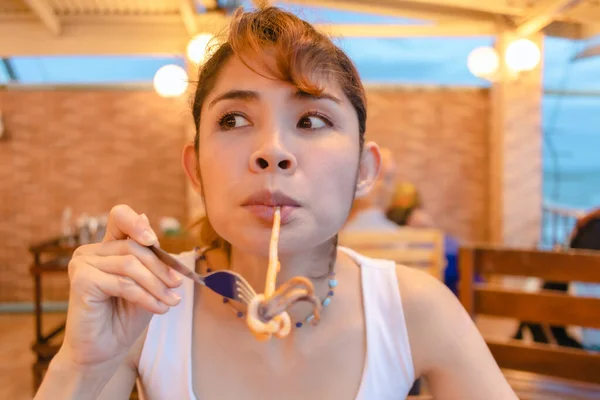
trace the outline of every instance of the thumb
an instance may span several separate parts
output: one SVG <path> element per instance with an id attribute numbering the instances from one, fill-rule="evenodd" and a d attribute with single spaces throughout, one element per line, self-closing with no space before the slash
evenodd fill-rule
<path id="1" fill-rule="evenodd" d="M 106 231 L 103 242 L 109 241 L 122 240 L 130 238 L 143 245 L 148 246 L 153 245 L 158 243 L 158 239 L 155 233 L 150 226 L 147 216 L 144 214 L 138 214 L 130 207 L 126 205 L 117 205 L 111 209 L 108 220 Z"/>

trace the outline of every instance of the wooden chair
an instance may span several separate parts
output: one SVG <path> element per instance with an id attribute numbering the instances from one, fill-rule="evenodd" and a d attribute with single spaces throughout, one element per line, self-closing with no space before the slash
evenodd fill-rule
<path id="1" fill-rule="evenodd" d="M 499 285 L 474 283 L 474 274 L 480 274 L 486 278 L 493 275 L 508 276 L 535 277 L 548 281 L 600 283 L 600 252 L 584 251 L 574 251 L 562 252 L 475 247 L 467 248 L 462 247 L 459 252 L 460 284 L 460 300 L 467 311 L 472 315 L 478 314 L 512 318 L 523 321 L 560 325 L 571 325 L 595 328 L 600 328 L 600 298 L 576 297 L 567 293 L 545 290 L 534 293 L 505 289 Z M 590 383 L 600 384 L 600 352 L 594 352 L 561 347 L 551 344 L 526 344 L 517 340 L 508 340 L 504 342 L 487 340 L 488 345 L 500 367 Z"/>
<path id="2" fill-rule="evenodd" d="M 444 232 L 435 229 L 407 228 L 401 228 L 394 232 L 370 231 L 353 231 L 341 232 L 339 236 L 339 244 L 352 249 L 368 257 L 393 260 L 400 264 L 422 269 L 439 279 L 443 281 L 444 270 L 446 263 L 444 245 Z"/>
<path id="3" fill-rule="evenodd" d="M 179 236 L 159 236 L 159 242 L 162 249 L 172 254 L 177 254 L 191 250 L 198 245 L 199 239 L 190 234 L 186 234 Z"/>

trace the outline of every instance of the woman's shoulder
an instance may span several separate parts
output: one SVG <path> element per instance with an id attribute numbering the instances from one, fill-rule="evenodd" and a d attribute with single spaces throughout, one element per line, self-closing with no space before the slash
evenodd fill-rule
<path id="1" fill-rule="evenodd" d="M 427 273 L 414 268 L 401 265 L 396 265 L 396 274 L 408 333 L 414 360 L 415 369 L 421 373 L 430 365 L 434 363 L 431 356 L 445 351 L 444 349 L 454 341 L 455 335 L 465 323 L 470 324 L 471 322 L 464 309 L 454 294 L 439 280 Z"/>

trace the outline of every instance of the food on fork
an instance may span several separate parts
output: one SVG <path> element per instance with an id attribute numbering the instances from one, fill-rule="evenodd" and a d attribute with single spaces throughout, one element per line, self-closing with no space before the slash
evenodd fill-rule
<path id="1" fill-rule="evenodd" d="M 258 340 L 269 340 L 273 334 L 280 339 L 285 337 L 291 332 L 291 320 L 287 310 L 295 303 L 301 301 L 307 301 L 312 303 L 314 308 L 314 317 L 311 322 L 316 325 L 320 318 L 320 311 L 321 303 L 314 293 L 314 286 L 309 279 L 302 277 L 295 277 L 286 282 L 276 289 L 276 279 L 280 266 L 278 258 L 278 245 L 280 233 L 281 217 L 281 210 L 279 206 L 275 210 L 272 231 L 269 248 L 269 259 L 264 294 L 258 294 L 248 303 L 247 318 L 247 324 Z"/>

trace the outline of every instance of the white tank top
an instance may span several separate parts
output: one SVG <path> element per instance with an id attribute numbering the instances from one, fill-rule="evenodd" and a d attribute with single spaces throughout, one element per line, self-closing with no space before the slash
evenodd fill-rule
<path id="1" fill-rule="evenodd" d="M 370 259 L 346 248 L 338 248 L 349 255 L 360 267 L 367 341 L 365 366 L 356 400 L 392 400 L 405 399 L 415 379 L 409 340 L 397 280 L 394 261 Z M 178 306 L 170 309 L 166 314 L 154 316 L 149 325 L 138 368 L 140 382 L 147 400 L 208 400 L 195 398 L 192 385 L 192 334 L 194 282 L 186 278 L 181 286 L 175 289 L 182 299 Z M 192 251 L 177 255 L 178 259 L 191 269 L 195 268 L 195 257 L 196 253 Z"/>

